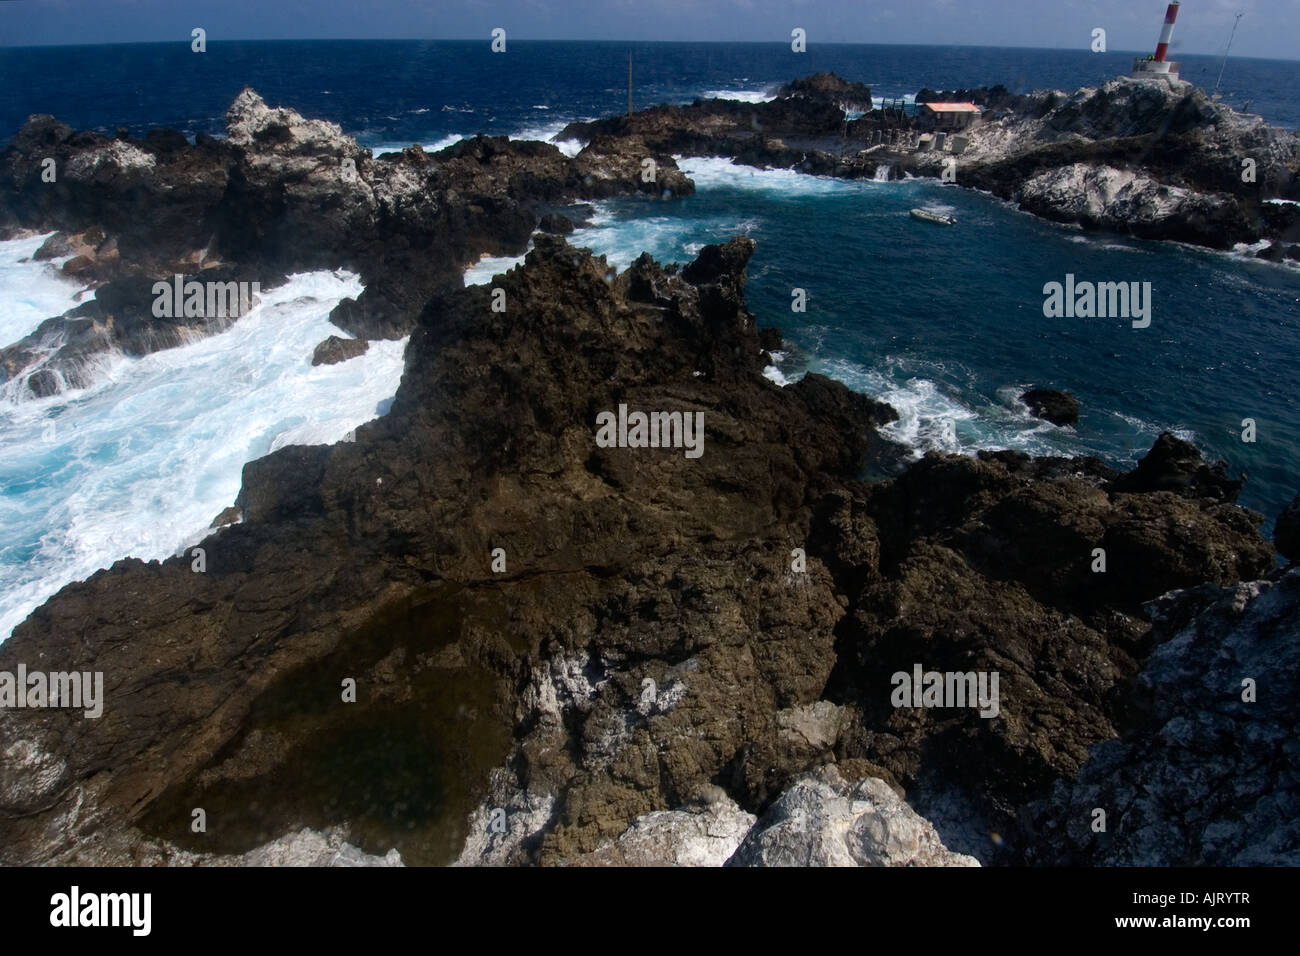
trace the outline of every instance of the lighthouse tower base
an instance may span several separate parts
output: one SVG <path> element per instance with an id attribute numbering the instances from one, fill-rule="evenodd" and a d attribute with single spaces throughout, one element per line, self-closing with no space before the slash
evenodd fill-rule
<path id="1" fill-rule="evenodd" d="M 1175 89 L 1188 85 L 1179 77 L 1180 67 L 1179 62 L 1140 58 L 1134 61 L 1134 66 L 1130 75 L 1131 79 L 1152 81 L 1164 83 Z"/>

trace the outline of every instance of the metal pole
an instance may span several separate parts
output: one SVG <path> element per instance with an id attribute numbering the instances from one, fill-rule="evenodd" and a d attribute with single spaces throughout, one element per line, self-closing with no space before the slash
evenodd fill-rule
<path id="1" fill-rule="evenodd" d="M 1245 13 L 1239 12 L 1236 16 L 1234 24 L 1221 66 L 1220 72 L 1213 92 L 1217 93 L 1219 89 L 1227 60 L 1236 30 L 1240 20 Z"/>

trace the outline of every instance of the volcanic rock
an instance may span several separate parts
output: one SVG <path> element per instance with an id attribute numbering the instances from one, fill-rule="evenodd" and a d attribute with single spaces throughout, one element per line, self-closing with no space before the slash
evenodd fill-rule
<path id="1" fill-rule="evenodd" d="M 949 97 L 982 105 L 982 120 L 961 133 L 965 141 L 957 184 L 989 191 L 1043 218 L 1154 239 L 1173 239 L 1227 250 L 1235 243 L 1272 239 L 1278 249 L 1294 244 L 1300 233 L 1300 213 L 1295 207 L 1261 202 L 1261 196 L 1300 200 L 1300 182 L 1295 165 L 1300 133 L 1267 127 L 1259 118 L 1240 115 L 1190 85 L 1181 89 L 1122 78 L 1069 95 L 1051 90 L 1016 96 L 1002 87 L 941 93 L 922 89 L 918 103 Z M 699 100 L 688 106 L 657 106 L 625 116 L 569 125 L 557 138 L 597 142 L 609 153 L 619 140 L 635 152 L 728 157 L 750 165 L 853 178 L 871 178 L 882 164 L 888 166 L 894 179 L 910 174 L 941 177 L 954 155 L 945 151 L 914 152 L 906 144 L 910 136 L 932 129 L 933 121 L 924 111 L 913 118 L 871 110 L 869 89 L 832 75 L 820 74 L 788 83 L 768 102 L 753 104 L 719 99 Z M 1255 181 L 1243 182 L 1239 159 L 1246 155 L 1257 160 Z M 861 118 L 848 122 L 844 107 L 868 110 Z"/>
<path id="2" fill-rule="evenodd" d="M 344 330 L 360 338 L 400 338 L 408 335 L 431 293 L 461 285 L 461 270 L 485 254 L 514 256 L 524 252 L 538 218 L 534 207 L 579 199 L 650 193 L 657 199 L 690 194 L 694 184 L 677 170 L 671 156 L 611 143 L 571 160 L 550 144 L 480 136 L 466 139 L 432 156 L 416 149 L 374 158 L 331 122 L 304 118 L 289 108 L 270 107 L 253 91 L 245 88 L 228 109 L 226 140 L 200 136 L 191 146 L 179 132 L 154 130 L 141 140 L 73 132 L 48 116 L 32 117 L 0 153 L 0 230 L 37 229 L 60 233 L 42 248 L 42 257 L 71 257 L 63 268 L 91 282 L 170 279 L 177 274 L 215 279 L 214 266 L 269 289 L 291 272 L 345 268 L 359 272 L 366 289 L 358 300 L 342 303 L 331 316 Z M 83 314 L 73 312 L 42 327 L 30 341 L 11 346 L 4 359 L 7 377 L 18 375 L 50 350 L 41 345 L 63 335 L 72 345 L 68 355 L 50 365 L 70 387 L 83 384 L 84 355 L 119 345 L 117 332 L 74 322 Z M 175 346 L 197 335 L 221 332 L 221 324 L 190 323 L 181 337 L 166 330 L 151 333 L 136 323 L 120 347 L 129 354 Z M 41 177 L 45 158 L 55 159 L 58 180 L 47 184 Z M 655 176 L 643 176 L 642 158 L 656 159 Z M 59 375 L 37 379 L 58 386 Z"/>
<path id="3" fill-rule="evenodd" d="M 164 319 L 154 315 L 154 280 L 140 276 L 125 276 L 99 285 L 94 298 L 55 318 L 48 319 L 19 341 L 0 350 L 0 381 L 26 375 L 29 389 L 39 396 L 89 385 L 96 375 L 96 361 L 111 352 L 137 357 L 184 344 L 227 329 L 237 318 L 233 313 L 211 317 L 178 315 Z M 217 282 L 234 282 L 246 277 L 228 268 L 214 268 L 203 273 L 202 279 Z"/>
<path id="4" fill-rule="evenodd" d="M 397 848 L 406 863 L 565 863 L 622 858 L 696 858 L 694 837 L 674 850 L 670 833 L 699 834 L 703 806 L 761 816 L 800 778 L 826 764 L 901 787 L 956 851 L 989 857 L 988 831 L 1008 829 L 1021 805 L 1078 772 L 1093 745 L 1116 735 L 1129 713 L 1123 690 L 1149 650 L 1142 602 L 1173 588 L 1261 577 L 1274 558 L 1253 517 L 1196 480 L 1175 493 L 1113 488 L 1095 462 L 928 456 L 888 483 L 864 484 L 892 411 L 819 375 L 782 389 L 763 378 L 762 339 L 743 297 L 750 239 L 708 247 L 686 268 L 662 267 L 645 255 L 623 272 L 557 238 L 538 235 L 523 265 L 498 278 L 508 310 L 493 312 L 489 287 L 448 288 L 430 297 L 407 348 L 402 383 L 388 412 L 336 446 L 288 447 L 246 465 L 237 502 L 244 519 L 205 538 L 202 574 L 187 554 L 156 563 L 128 559 L 56 594 L 0 645 L 0 671 L 43 660 L 106 675 L 102 720 L 59 709 L 0 709 L 0 859 L 8 863 L 122 862 L 153 845 L 236 857 L 296 830 L 348 826 L 349 841 L 369 855 Z M 892 707 L 890 675 L 921 662 L 927 669 L 1000 672 L 1001 714 Z M 619 407 L 704 414 L 703 455 L 688 459 L 681 448 L 599 447 L 596 416 Z M 223 818 L 198 844 L 188 828 L 195 805 Z M 1094 547 L 1107 549 L 1108 573 L 1093 573 Z M 983 846 L 957 830 L 959 821 L 986 835 Z"/>
<path id="5" fill-rule="evenodd" d="M 1209 498 L 1234 503 L 1245 481 L 1228 478 L 1226 462 L 1219 462 L 1212 466 L 1206 463 L 1194 445 L 1167 432 L 1159 436 L 1150 453 L 1140 461 L 1135 470 L 1119 477 L 1111 484 L 1112 490 L 1119 492 L 1134 492 L 1169 491 L 1189 498 Z"/>
<path id="6" fill-rule="evenodd" d="M 1294 240 L 1295 215 L 1286 207 L 1259 202 L 1261 196 L 1300 198 L 1300 183 L 1294 165 L 1300 134 L 1268 127 L 1258 118 L 1238 114 L 1190 84 L 1175 90 L 1165 85 L 1121 78 L 1068 95 L 1048 91 L 1022 97 L 974 96 L 996 109 L 989 119 L 965 132 L 968 143 L 962 154 L 960 184 L 993 192 L 1044 218 L 1149 238 L 1185 241 L 1220 249 L 1265 238 Z M 908 157 L 905 165 L 910 171 L 939 176 L 948 157 L 933 151 Z M 1243 182 L 1240 160 L 1245 155 L 1256 159 L 1255 180 Z"/>
<path id="7" fill-rule="evenodd" d="M 312 365 L 316 366 L 324 364 L 336 364 L 366 353 L 369 347 L 369 342 L 364 339 L 345 339 L 335 335 L 331 335 L 316 346 L 313 354 Z"/>
<path id="8" fill-rule="evenodd" d="M 683 866 L 716 867 L 725 864 L 753 826 L 756 818 L 740 809 L 733 801 L 723 795 L 707 805 L 672 811 L 659 811 L 641 816 L 615 841 L 573 861 L 577 865 L 602 866 Z"/>
<path id="9" fill-rule="evenodd" d="M 1078 424 L 1080 406 L 1078 401 L 1071 393 L 1047 389 L 1033 389 L 1022 394 L 1019 400 L 1029 406 L 1031 414 L 1059 426 L 1073 426 Z"/>
<path id="10" fill-rule="evenodd" d="M 242 520 L 242 514 L 239 508 L 235 506 L 229 506 L 221 511 L 213 520 L 208 528 L 220 528 L 237 523 Z"/>
<path id="11" fill-rule="evenodd" d="M 573 232 L 575 228 L 574 222 L 565 215 L 552 213 L 542 216 L 538 227 L 540 231 L 560 235 L 566 235 Z"/>

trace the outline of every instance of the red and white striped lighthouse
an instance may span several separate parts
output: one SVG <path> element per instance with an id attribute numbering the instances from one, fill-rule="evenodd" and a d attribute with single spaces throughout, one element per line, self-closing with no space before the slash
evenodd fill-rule
<path id="1" fill-rule="evenodd" d="M 1177 87 L 1183 83 L 1179 78 L 1180 66 L 1177 62 L 1169 61 L 1167 57 L 1174 28 L 1180 8 L 1180 0 L 1173 0 L 1167 8 L 1164 22 L 1155 55 L 1135 60 L 1131 78 L 1135 79 L 1156 80 Z"/>
<path id="2" fill-rule="evenodd" d="M 1164 23 L 1154 57 L 1156 62 L 1165 62 L 1175 24 L 1178 15 L 1180 4 L 1179 0 L 1174 0 L 1168 5 Z"/>

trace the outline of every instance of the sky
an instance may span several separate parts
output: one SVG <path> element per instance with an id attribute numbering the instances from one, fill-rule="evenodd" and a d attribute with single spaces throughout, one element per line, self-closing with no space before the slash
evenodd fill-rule
<path id="1" fill-rule="evenodd" d="M 1095 28 L 1105 29 L 1109 50 L 1154 50 L 1167 0 L 0 0 L 0 46 L 171 41 L 188 43 L 193 27 L 204 27 L 210 43 L 225 39 L 343 38 L 486 39 L 500 26 L 511 39 L 746 41 L 788 42 L 792 28 L 804 28 L 810 45 L 820 42 L 893 43 L 1088 48 Z M 1300 59 L 1300 0 L 1184 0 L 1175 37 L 1175 53 L 1222 54 L 1236 12 L 1245 12 L 1233 46 L 1233 55 L 1288 59 Z"/>

